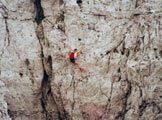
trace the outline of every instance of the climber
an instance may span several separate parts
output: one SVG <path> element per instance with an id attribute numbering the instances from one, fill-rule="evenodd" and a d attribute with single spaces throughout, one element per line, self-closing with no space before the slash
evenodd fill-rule
<path id="1" fill-rule="evenodd" d="M 73 52 L 70 47 L 70 56 L 69 54 L 70 62 L 71 62 L 77 65 L 78 65 L 78 66 L 81 72 L 82 71 L 84 70 L 80 67 L 80 65 L 77 60 L 77 56 L 81 51 L 83 48 L 82 46 L 79 51 L 76 49 L 75 48 Z"/>

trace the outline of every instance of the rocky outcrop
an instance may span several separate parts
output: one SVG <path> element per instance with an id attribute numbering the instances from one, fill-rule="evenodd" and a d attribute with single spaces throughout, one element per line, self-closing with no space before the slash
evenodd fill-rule
<path id="1" fill-rule="evenodd" d="M 161 24 L 162 18 L 161 5 L 161 0 L 152 1 L 136 0 L 129 1 L 125 0 L 120 1 L 116 0 L 111 1 L 99 0 L 37 0 L 25 1 L 27 0 L 2 0 L 0 3 L 0 19 L 1 27 L 0 32 L 1 34 L 0 39 L 1 45 L 0 49 L 1 63 L 1 77 L 0 81 L 3 85 L 2 89 L 6 88 L 9 91 L 5 93 L 0 101 L 0 116 L 2 119 L 25 120 L 86 120 L 128 120 L 141 120 L 145 119 L 158 120 L 162 119 L 162 66 L 162 37 Z M 81 53 L 78 58 L 79 62 L 85 71 L 81 72 L 76 66 L 69 62 L 69 48 L 79 48 L 83 46 Z"/>
<path id="2" fill-rule="evenodd" d="M 11 119 L 8 114 L 8 110 L 7 103 L 4 98 L 5 93 L 8 92 L 7 87 L 6 89 L 5 85 L 1 80 L 0 83 L 0 116 L 1 120 L 11 120 Z"/>

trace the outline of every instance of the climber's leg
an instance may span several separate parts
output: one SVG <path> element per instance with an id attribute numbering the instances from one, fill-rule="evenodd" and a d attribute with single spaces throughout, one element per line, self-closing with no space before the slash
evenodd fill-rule
<path id="1" fill-rule="evenodd" d="M 83 70 L 80 66 L 80 65 L 77 60 L 75 60 L 75 64 L 78 65 L 79 69 L 82 71 Z"/>

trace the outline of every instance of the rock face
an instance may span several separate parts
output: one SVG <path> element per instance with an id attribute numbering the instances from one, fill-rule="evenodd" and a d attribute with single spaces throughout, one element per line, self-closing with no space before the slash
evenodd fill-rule
<path id="1" fill-rule="evenodd" d="M 6 110 L 8 110 L 6 101 L 4 99 L 4 94 L 8 91 L 5 86 L 3 82 L 1 80 L 0 82 L 0 118 L 3 120 L 11 120 L 10 116 L 9 118 L 8 111 Z"/>
<path id="2" fill-rule="evenodd" d="M 3 120 L 68 120 L 125 120 L 161 120 L 162 118 L 162 1 L 160 0 L 84 0 L 0 0 L 0 55 L 1 65 L 0 69 L 1 73 L 0 86 L 0 118 Z M 83 49 L 78 57 L 78 61 L 85 70 L 81 73 L 77 66 L 69 62 L 69 48 L 79 48 L 83 45 Z"/>

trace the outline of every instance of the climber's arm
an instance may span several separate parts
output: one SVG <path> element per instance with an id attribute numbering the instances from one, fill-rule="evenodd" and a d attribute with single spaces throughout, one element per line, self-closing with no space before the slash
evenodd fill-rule
<path id="1" fill-rule="evenodd" d="M 69 53 L 73 52 L 72 51 L 71 47 L 69 47 Z"/>
<path id="2" fill-rule="evenodd" d="M 82 45 L 79 51 L 77 51 L 77 55 L 78 54 L 82 51 L 83 47 Z"/>

